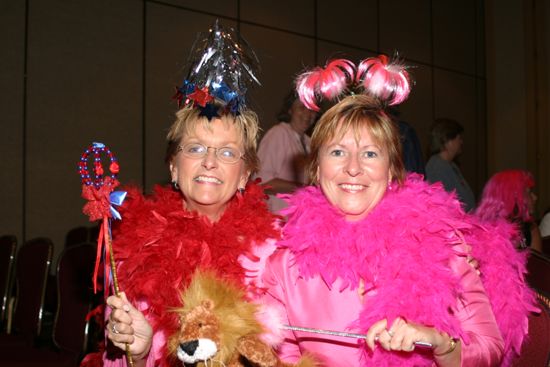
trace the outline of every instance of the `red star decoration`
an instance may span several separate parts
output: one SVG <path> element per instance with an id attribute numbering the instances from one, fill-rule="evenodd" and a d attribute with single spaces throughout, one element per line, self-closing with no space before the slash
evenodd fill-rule
<path id="1" fill-rule="evenodd" d="M 187 97 L 195 102 L 202 107 L 205 107 L 207 103 L 213 100 L 214 98 L 210 95 L 208 91 L 208 87 L 205 87 L 199 90 L 196 86 L 194 92 L 188 95 Z"/>

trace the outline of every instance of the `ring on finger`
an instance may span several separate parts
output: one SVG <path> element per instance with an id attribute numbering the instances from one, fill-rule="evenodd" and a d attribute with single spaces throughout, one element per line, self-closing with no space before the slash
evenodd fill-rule
<path id="1" fill-rule="evenodd" d="M 111 331 L 116 334 L 117 334 L 121 333 L 117 330 L 116 326 L 116 324 L 117 323 L 113 322 L 111 327 Z"/>
<path id="2" fill-rule="evenodd" d="M 390 330 L 386 330 L 390 337 L 391 338 L 396 334 L 394 332 Z"/>

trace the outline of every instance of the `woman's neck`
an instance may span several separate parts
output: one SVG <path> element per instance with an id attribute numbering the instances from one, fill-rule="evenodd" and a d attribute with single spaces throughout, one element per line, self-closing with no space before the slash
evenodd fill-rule
<path id="1" fill-rule="evenodd" d="M 449 151 L 445 150 L 438 153 L 438 154 L 440 158 L 444 160 L 449 162 L 453 161 L 454 157 Z"/>
<path id="2" fill-rule="evenodd" d="M 304 131 L 302 131 L 296 126 L 297 124 L 296 122 L 290 121 L 289 124 L 291 127 L 300 137 L 304 135 Z"/>
<path id="3" fill-rule="evenodd" d="M 198 203 L 188 203 L 183 199 L 183 208 L 190 212 L 196 212 L 199 216 L 204 217 L 208 219 L 210 223 L 216 223 L 222 216 L 224 212 L 227 205 L 202 205 Z"/>

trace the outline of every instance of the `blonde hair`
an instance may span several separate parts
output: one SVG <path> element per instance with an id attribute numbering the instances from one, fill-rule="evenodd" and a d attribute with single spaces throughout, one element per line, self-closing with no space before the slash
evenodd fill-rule
<path id="1" fill-rule="evenodd" d="M 248 110 L 243 110 L 237 116 L 230 114 L 224 114 L 220 117 L 222 121 L 234 124 L 240 134 L 240 139 L 244 148 L 243 157 L 246 167 L 250 174 L 257 172 L 259 168 L 259 159 L 256 152 L 259 127 L 258 118 L 255 112 Z M 205 128 L 210 129 L 210 121 L 204 116 L 199 116 L 200 111 L 196 108 L 187 105 L 176 113 L 176 120 L 171 126 L 167 135 L 167 142 L 168 144 L 165 159 L 167 163 L 171 162 L 174 157 L 177 153 L 178 147 L 183 137 L 193 133 L 197 124 L 201 123 Z"/>
<path id="2" fill-rule="evenodd" d="M 311 138 L 311 152 L 307 172 L 310 183 L 318 183 L 317 171 L 319 164 L 319 153 L 322 146 L 329 143 L 334 138 L 341 139 L 348 131 L 353 130 L 356 139 L 360 139 L 360 132 L 361 128 L 367 128 L 375 142 L 388 152 L 392 180 L 397 182 L 401 185 L 404 181 L 405 171 L 402 156 L 401 140 L 398 128 L 393 120 L 384 112 L 382 103 L 375 97 L 362 94 L 348 96 L 324 113 L 316 125 Z"/>

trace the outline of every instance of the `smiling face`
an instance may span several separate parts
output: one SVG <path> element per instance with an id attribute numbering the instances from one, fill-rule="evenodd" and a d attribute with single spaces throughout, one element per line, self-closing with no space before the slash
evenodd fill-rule
<path id="1" fill-rule="evenodd" d="M 319 184 L 324 194 L 332 205 L 341 210 L 348 221 L 355 221 L 365 218 L 368 214 L 381 200 L 391 179 L 389 156 L 385 149 L 374 140 L 367 127 L 359 128 L 356 135 L 353 130 L 349 130 L 341 137 L 336 137 L 320 147 L 319 154 L 319 162 L 317 174 Z"/>
<path id="2" fill-rule="evenodd" d="M 207 154 L 201 158 L 192 158 L 185 155 L 180 151 L 173 157 L 170 166 L 172 180 L 177 182 L 184 197 L 185 208 L 190 211 L 196 211 L 200 214 L 206 216 L 213 222 L 220 218 L 228 203 L 239 188 L 244 188 L 249 175 L 244 160 L 240 158 L 235 164 L 221 162 L 216 155 L 216 149 L 208 149 Z M 192 143 L 199 143 L 207 147 L 217 148 L 228 147 L 235 148 L 242 152 L 244 151 L 241 133 L 232 121 L 225 117 L 221 119 L 217 118 L 205 123 L 202 119 L 194 121 L 195 128 L 181 138 L 180 146 Z"/>

